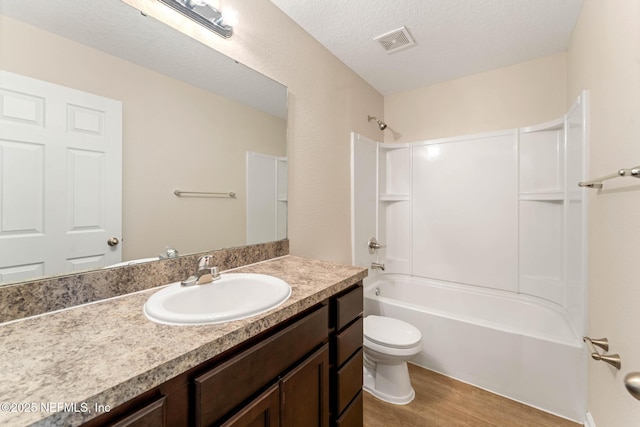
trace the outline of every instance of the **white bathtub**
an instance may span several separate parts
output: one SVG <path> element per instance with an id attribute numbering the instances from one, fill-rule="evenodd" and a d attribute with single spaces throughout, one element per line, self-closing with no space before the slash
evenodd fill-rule
<path id="1" fill-rule="evenodd" d="M 405 275 L 380 275 L 376 281 L 365 287 L 365 315 L 374 314 L 397 318 L 408 322 L 420 329 L 423 337 L 423 350 L 412 362 L 418 365 L 554 414 L 582 423 L 586 413 L 586 373 L 587 353 L 581 339 L 573 331 L 566 315 L 552 304 L 530 297 L 468 286 L 438 282 Z"/>

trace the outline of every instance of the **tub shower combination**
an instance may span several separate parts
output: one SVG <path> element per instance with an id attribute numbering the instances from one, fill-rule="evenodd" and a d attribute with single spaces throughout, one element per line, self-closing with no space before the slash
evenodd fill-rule
<path id="1" fill-rule="evenodd" d="M 422 351 L 412 360 L 415 364 L 552 413 L 579 421 L 585 412 L 584 400 L 586 360 L 581 340 L 576 337 L 565 315 L 551 305 L 524 298 L 516 298 L 489 290 L 476 290 L 466 286 L 439 283 L 430 280 L 404 275 L 382 275 L 365 289 L 365 313 L 401 319 L 417 327 L 422 335 Z"/>
<path id="2" fill-rule="evenodd" d="M 421 350 L 412 363 L 577 422 L 584 422 L 586 407 L 586 374 L 587 352 L 581 338 L 586 334 L 586 210 L 583 190 L 576 184 L 584 178 L 587 98 L 585 92 L 562 119 L 541 125 L 495 133 L 406 144 L 382 144 L 354 134 L 352 145 L 352 231 L 354 264 L 365 266 L 377 265 L 365 283 L 365 315 L 377 315 L 400 319 L 416 327 L 422 335 Z M 371 250 L 367 242 L 373 235 L 382 245 Z"/>

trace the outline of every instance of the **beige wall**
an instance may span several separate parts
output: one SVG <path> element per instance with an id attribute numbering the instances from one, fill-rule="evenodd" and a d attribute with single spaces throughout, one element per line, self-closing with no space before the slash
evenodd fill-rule
<path id="1" fill-rule="evenodd" d="M 623 378 L 629 371 L 640 371 L 640 341 L 638 332 L 640 323 L 640 264 L 638 254 L 640 239 L 640 183 L 627 178 L 606 182 L 603 191 L 589 191 L 589 330 L 592 337 L 609 337 L 611 353 L 619 353 L 622 358 L 622 369 L 617 371 L 605 364 L 589 361 L 589 391 L 588 406 L 598 427 L 634 427 L 640 425 L 640 402 L 632 398 L 623 387 Z M 573 35 L 567 55 L 568 69 L 568 101 L 584 89 L 591 89 L 590 177 L 595 177 L 640 164 L 640 3 L 636 0 L 586 0 Z"/>
<path id="2" fill-rule="evenodd" d="M 229 0 L 239 11 L 241 20 L 232 39 L 224 40 L 196 28 L 190 30 L 213 47 L 287 85 L 290 91 L 289 127 L 290 199 L 289 233 L 292 253 L 344 262 L 349 262 L 349 132 L 353 130 L 374 139 L 380 139 L 380 133 L 366 119 L 367 114 L 383 116 L 398 136 L 386 131 L 387 140 L 409 141 L 502 129 L 542 122 L 559 117 L 582 89 L 591 89 L 591 175 L 595 176 L 640 163 L 640 143 L 638 139 L 640 116 L 640 5 L 636 0 L 586 0 L 568 52 L 386 98 L 383 105 L 382 97 L 323 48 L 267 0 L 245 2 Z M 590 193 L 590 329 L 593 336 L 609 336 L 613 351 L 622 353 L 624 370 L 617 372 L 602 363 L 590 362 L 589 407 L 599 427 L 635 426 L 640 418 L 640 403 L 629 396 L 623 388 L 621 379 L 629 370 L 640 370 L 640 343 L 636 338 L 640 312 L 637 307 L 640 296 L 640 265 L 635 254 L 640 240 L 638 185 L 627 181 L 608 185 L 625 189 Z M 160 6 L 154 0 L 125 0 L 137 4 L 148 13 L 159 15 Z"/>
<path id="3" fill-rule="evenodd" d="M 350 262 L 349 196 L 349 134 L 352 130 L 374 139 L 382 137 L 374 125 L 366 121 L 367 114 L 384 116 L 392 132 L 386 131 L 387 141 L 411 141 L 496 130 L 543 122 L 560 116 L 582 89 L 591 89 L 591 126 L 590 175 L 595 176 L 640 163 L 640 5 L 637 0 L 586 0 L 567 54 L 560 54 L 392 96 L 385 99 L 290 20 L 268 0 L 247 2 L 227 0 L 239 10 L 240 22 L 232 39 L 225 40 L 189 24 L 188 31 L 216 49 L 289 86 L 289 134 L 290 192 L 289 231 L 292 253 L 342 262 Z M 640 236 L 640 185 L 626 179 L 608 183 L 601 193 L 590 192 L 590 330 L 593 337 L 609 336 L 613 352 L 622 354 L 623 369 L 618 372 L 603 363 L 589 362 L 589 406 L 598 427 L 636 426 L 640 417 L 640 404 L 624 391 L 622 379 L 627 372 L 640 369 L 640 342 L 637 338 L 637 326 L 640 322 L 640 283 L 640 264 L 636 255 Z M 148 13 L 179 25 L 185 22 L 178 17 L 162 17 L 163 7 L 155 0 L 123 0 L 135 4 Z M 103 64 L 93 72 L 112 72 L 112 65 Z M 153 189 L 158 184 L 150 181 L 144 185 Z"/>
<path id="4" fill-rule="evenodd" d="M 0 41 L 0 68 L 31 77 L 123 101 L 123 260 L 157 256 L 168 244 L 184 254 L 246 244 L 245 154 L 247 150 L 282 156 L 286 155 L 286 121 L 80 44 L 0 15 L 2 37 Z M 175 188 L 194 191 L 236 191 L 238 199 L 210 199 L 178 198 L 172 194 Z"/>
<path id="5" fill-rule="evenodd" d="M 561 53 L 522 63 L 385 97 L 385 121 L 389 126 L 390 131 L 385 131 L 385 142 L 412 142 L 430 139 L 494 131 L 533 125 L 562 117 L 566 110 L 565 99 L 566 95 L 565 54 Z"/>
<path id="6" fill-rule="evenodd" d="M 226 40 L 194 25 L 176 14 L 166 15 L 166 8 L 154 0 L 123 0 L 136 5 L 150 15 L 176 26 L 214 48 L 280 82 L 289 88 L 288 140 L 289 174 L 289 211 L 288 232 L 292 254 L 346 263 L 350 263 L 350 132 L 354 131 L 372 138 L 380 138 L 380 132 L 375 125 L 367 122 L 367 114 L 383 116 L 383 97 L 323 47 L 268 0 L 245 1 L 225 0 L 227 4 L 232 4 L 239 12 L 240 22 L 234 27 L 235 35 L 230 39 Z"/>

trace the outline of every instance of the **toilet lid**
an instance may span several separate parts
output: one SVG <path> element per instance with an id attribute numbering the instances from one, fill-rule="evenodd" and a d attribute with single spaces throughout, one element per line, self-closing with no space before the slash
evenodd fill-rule
<path id="1" fill-rule="evenodd" d="M 373 315 L 369 315 L 364 320 L 364 335 L 369 340 L 383 346 L 397 348 L 409 348 L 414 346 L 421 341 L 421 333 L 417 328 L 410 324 L 398 319 Z"/>

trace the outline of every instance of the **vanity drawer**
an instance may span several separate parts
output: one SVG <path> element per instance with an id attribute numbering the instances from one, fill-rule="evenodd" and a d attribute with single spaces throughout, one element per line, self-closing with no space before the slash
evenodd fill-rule
<path id="1" fill-rule="evenodd" d="M 357 396 L 349 405 L 340 418 L 339 417 L 335 424 L 338 427 L 363 427 L 363 391 L 360 391 Z"/>
<path id="2" fill-rule="evenodd" d="M 363 345 L 363 318 L 359 317 L 355 322 L 336 335 L 335 342 L 336 366 L 340 366 Z"/>
<path id="3" fill-rule="evenodd" d="M 336 376 L 337 394 L 335 404 L 336 414 L 341 414 L 356 395 L 362 390 L 363 370 L 363 352 L 361 348 L 357 353 L 338 370 Z"/>
<path id="4" fill-rule="evenodd" d="M 346 326 L 363 313 L 363 287 L 360 283 L 358 287 L 334 299 L 334 305 L 336 325 L 335 326 L 338 331 Z"/>
<path id="5" fill-rule="evenodd" d="M 201 426 L 209 425 L 223 416 L 246 399 L 254 392 L 273 380 L 286 369 L 326 340 L 328 336 L 328 309 L 326 305 L 293 324 L 209 371 L 195 378 L 195 415 L 196 425 Z"/>

